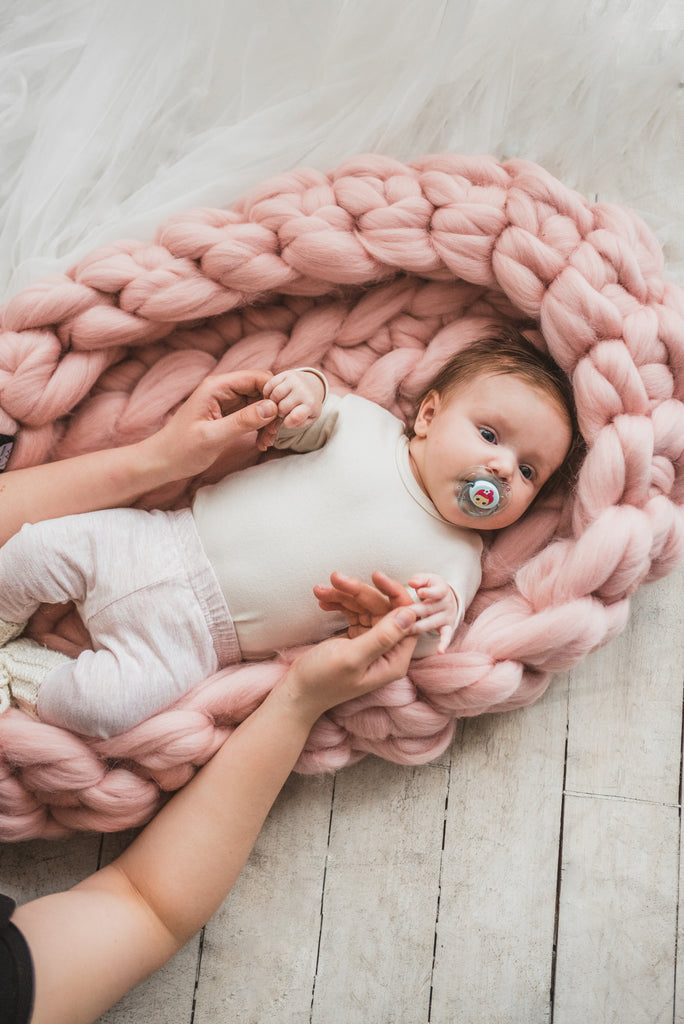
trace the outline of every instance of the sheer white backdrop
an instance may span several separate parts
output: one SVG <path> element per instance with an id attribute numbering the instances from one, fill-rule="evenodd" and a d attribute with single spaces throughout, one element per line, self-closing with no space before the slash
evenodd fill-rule
<path id="1" fill-rule="evenodd" d="M 642 214 L 664 243 L 671 272 L 681 279 L 684 268 L 684 8 L 679 0 L 408 0 L 64 0 L 0 0 L 0 294 L 10 294 L 37 277 L 61 268 L 98 243 L 122 237 L 149 237 L 167 213 L 187 206 L 228 204 L 264 178 L 304 163 L 326 171 L 355 153 L 376 151 L 405 160 L 439 150 L 533 159 L 580 192 L 631 205 Z"/>

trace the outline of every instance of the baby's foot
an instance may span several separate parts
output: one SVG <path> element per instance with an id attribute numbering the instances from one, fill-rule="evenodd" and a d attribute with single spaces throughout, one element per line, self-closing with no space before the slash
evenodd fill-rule
<path id="1" fill-rule="evenodd" d="M 1 619 L 0 620 L 0 647 L 2 647 L 10 641 L 14 639 L 22 633 L 27 623 L 17 623 L 7 622 Z"/>
<path id="2" fill-rule="evenodd" d="M 63 654 L 45 647 L 25 637 L 5 643 L 0 649 L 0 712 L 5 711 L 11 705 L 18 707 L 35 717 L 38 695 L 40 687 L 50 672 L 64 663 L 73 660 Z"/>

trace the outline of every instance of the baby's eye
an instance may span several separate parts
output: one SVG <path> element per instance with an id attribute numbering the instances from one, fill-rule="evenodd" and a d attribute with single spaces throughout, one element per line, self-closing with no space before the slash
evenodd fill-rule
<path id="1" fill-rule="evenodd" d="M 496 443 L 496 436 L 494 432 L 488 428 L 480 428 L 480 433 L 484 440 L 490 443 Z"/>
<path id="2" fill-rule="evenodd" d="M 528 480 L 531 480 L 533 476 L 533 471 L 531 467 L 526 465 L 520 466 L 520 471 L 524 478 Z"/>

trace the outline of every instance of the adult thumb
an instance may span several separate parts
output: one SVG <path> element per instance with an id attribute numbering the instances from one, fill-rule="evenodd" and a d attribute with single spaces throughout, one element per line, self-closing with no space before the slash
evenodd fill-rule
<path id="1" fill-rule="evenodd" d="M 417 614 L 411 606 L 405 606 L 388 612 L 372 629 L 356 638 L 360 649 L 359 653 L 366 657 L 369 663 L 384 654 L 390 651 L 406 638 L 417 619 Z"/>
<path id="2" fill-rule="evenodd" d="M 225 417 L 223 421 L 226 431 L 234 436 L 238 436 L 256 430 L 260 430 L 277 416 L 277 405 L 273 401 L 264 399 L 247 405 Z"/>

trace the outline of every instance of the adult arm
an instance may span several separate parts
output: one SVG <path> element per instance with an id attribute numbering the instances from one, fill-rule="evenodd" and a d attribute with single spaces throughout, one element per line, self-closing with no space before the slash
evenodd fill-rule
<path id="1" fill-rule="evenodd" d="M 261 400 L 262 390 L 271 375 L 268 371 L 240 371 L 206 378 L 160 430 L 142 441 L 118 448 L 86 454 L 57 462 L 8 472 L 0 476 L 0 545 L 27 523 L 109 507 L 130 505 L 147 492 L 170 482 L 192 476 L 205 470 L 240 436 L 262 428 L 276 416 L 277 407 L 272 401 Z"/>
<path id="2" fill-rule="evenodd" d="M 373 627 L 353 639 L 338 637 L 312 648 L 295 661 L 282 681 L 183 790 L 179 791 L 118 859 L 68 892 L 45 897 L 17 909 L 12 919 L 26 936 L 35 962 L 36 996 L 33 1024 L 85 1024 L 94 1020 L 127 991 L 161 966 L 208 920 L 228 893 L 242 868 L 272 804 L 299 757 L 314 722 L 328 707 L 370 691 L 406 672 L 415 640 L 407 635 L 416 619 L 412 609 L 395 609 Z"/>

